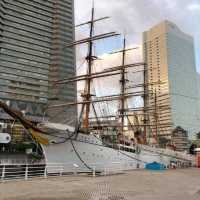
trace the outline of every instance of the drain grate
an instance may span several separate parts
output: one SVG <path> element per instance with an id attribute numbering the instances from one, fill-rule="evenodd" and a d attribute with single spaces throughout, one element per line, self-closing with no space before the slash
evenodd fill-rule
<path id="1" fill-rule="evenodd" d="M 107 197 L 106 198 L 105 200 L 126 200 L 128 199 L 124 199 L 126 198 L 121 196 L 115 195 Z"/>
<path id="2" fill-rule="evenodd" d="M 76 200 L 132 200 L 133 198 L 133 196 L 138 195 L 134 192 L 128 191 L 119 191 L 115 190 L 114 186 L 109 181 L 107 182 L 101 182 L 96 185 L 93 186 L 95 187 L 91 187 L 90 190 L 85 190 L 87 191 L 82 190 L 76 191 L 78 190 L 73 191 L 73 194 L 77 194 L 74 196 L 78 199 Z"/>
<path id="3" fill-rule="evenodd" d="M 130 198 L 128 198 L 127 193 L 121 194 L 123 193 L 107 191 L 98 190 L 100 191 L 96 190 L 98 191 L 88 192 L 82 192 L 78 194 L 79 200 L 130 200 Z"/>

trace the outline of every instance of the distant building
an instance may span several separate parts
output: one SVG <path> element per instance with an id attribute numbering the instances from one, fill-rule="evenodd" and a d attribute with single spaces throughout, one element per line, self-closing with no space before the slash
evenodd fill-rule
<path id="1" fill-rule="evenodd" d="M 149 106 L 157 109 L 156 114 L 151 113 L 150 120 L 152 125 L 151 129 L 155 133 L 156 126 L 160 135 L 171 134 L 172 130 L 178 126 L 180 126 L 187 131 L 188 131 L 189 137 L 193 137 L 200 129 L 200 120 L 199 116 L 200 110 L 199 104 L 200 90 L 197 84 L 200 83 L 200 78 L 197 77 L 195 62 L 194 45 L 193 37 L 183 32 L 174 24 L 168 21 L 163 21 L 163 22 L 155 26 L 149 30 L 143 33 L 144 60 L 147 64 L 148 70 L 148 76 L 149 90 L 155 93 L 149 96 Z"/>
<path id="2" fill-rule="evenodd" d="M 179 151 L 188 151 L 189 147 L 188 135 L 187 131 L 186 131 L 180 127 L 178 127 L 174 129 L 172 133 L 172 142 L 175 147 L 176 150 Z"/>
<path id="3" fill-rule="evenodd" d="M 74 84 L 68 85 L 54 85 L 53 81 L 74 76 L 75 74 L 75 57 L 74 48 L 64 48 L 65 44 L 73 41 L 74 37 L 74 1 L 72 0 L 13 0 L 0 0 L 0 99 L 9 103 L 11 107 L 23 111 L 26 115 L 31 117 L 35 121 L 40 121 L 48 104 L 48 103 L 53 104 L 53 101 L 47 101 L 50 99 L 58 99 L 57 103 L 62 101 L 67 102 L 76 100 L 76 87 Z M 0 118 L 8 118 L 2 111 L 0 114 Z M 72 113 L 76 116 L 76 110 Z"/>

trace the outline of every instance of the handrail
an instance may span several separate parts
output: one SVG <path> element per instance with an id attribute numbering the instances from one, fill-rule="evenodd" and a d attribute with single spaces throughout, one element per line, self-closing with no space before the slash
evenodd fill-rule
<path id="1" fill-rule="evenodd" d="M 82 167 L 75 163 L 49 163 L 47 164 L 0 164 L 0 182 L 2 182 L 10 180 L 17 180 L 19 179 L 24 180 L 28 180 L 30 179 L 39 177 L 46 178 L 53 176 L 62 176 L 72 174 L 77 175 L 80 167 Z M 105 163 L 87 163 L 91 166 L 92 170 L 93 171 L 86 171 L 94 177 L 96 176 L 96 174 L 101 172 L 101 174 L 107 175 L 111 173 L 114 174 L 123 172 L 122 171 L 122 163 L 118 162 L 113 162 L 105 166 Z M 65 172 L 66 167 L 67 168 L 71 168 L 71 172 Z M 135 162 L 133 161 L 129 161 L 133 164 L 135 164 Z M 99 168 L 104 168 L 100 172 Z M 124 167 L 123 166 L 123 171 L 125 171 Z"/>
<path id="2" fill-rule="evenodd" d="M 70 174 L 78 175 L 77 171 L 78 172 L 84 169 L 83 166 L 80 166 L 76 163 L 50 163 L 46 164 L 0 164 L 0 182 L 2 182 L 12 180 L 29 180 L 35 178 L 45 178 L 58 176 L 58 177 L 62 176 L 66 176 Z M 138 161 L 136 161 L 131 159 L 124 162 L 112 162 L 108 164 L 104 163 L 88 163 L 90 167 L 91 165 L 92 171 L 89 171 L 89 170 L 85 168 L 86 175 L 90 174 L 92 177 L 96 177 L 97 173 L 100 175 L 107 175 L 120 173 L 124 172 L 128 170 L 139 169 L 143 169 L 145 168 L 145 164 Z M 177 163 L 177 167 L 190 167 L 188 163 L 187 162 L 183 163 Z"/>

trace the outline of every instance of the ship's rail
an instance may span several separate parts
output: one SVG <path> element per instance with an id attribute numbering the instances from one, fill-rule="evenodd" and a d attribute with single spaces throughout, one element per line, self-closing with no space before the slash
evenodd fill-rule
<path id="1" fill-rule="evenodd" d="M 184 160 L 190 162 L 194 165 L 195 164 L 195 160 L 196 160 L 195 156 L 191 155 L 186 152 L 180 152 L 168 149 L 163 149 L 155 147 L 151 147 L 146 145 L 138 145 L 138 147 L 142 150 L 149 152 L 158 154 L 169 157 L 178 159 L 179 160 Z"/>

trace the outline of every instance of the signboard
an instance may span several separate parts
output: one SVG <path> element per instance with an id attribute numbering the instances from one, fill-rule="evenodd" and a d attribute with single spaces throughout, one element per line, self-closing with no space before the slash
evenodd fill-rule
<path id="1" fill-rule="evenodd" d="M 10 143 L 11 139 L 11 136 L 7 133 L 0 133 L 0 144 L 6 144 Z"/>

